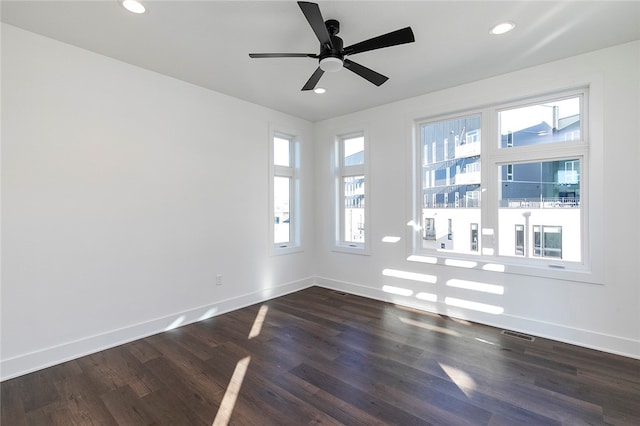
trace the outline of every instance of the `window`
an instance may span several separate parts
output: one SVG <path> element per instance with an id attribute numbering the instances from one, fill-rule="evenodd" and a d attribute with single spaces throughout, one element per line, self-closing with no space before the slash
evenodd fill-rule
<path id="1" fill-rule="evenodd" d="M 299 143 L 293 135 L 272 131 L 270 143 L 270 172 L 271 176 L 270 195 L 270 239 L 275 255 L 300 250 L 299 203 Z"/>
<path id="2" fill-rule="evenodd" d="M 545 257 L 562 258 L 562 226 L 533 226 L 534 244 L 534 256 Z"/>
<path id="3" fill-rule="evenodd" d="M 478 251 L 478 224 L 476 223 L 471 223 L 470 234 L 470 239 L 471 243 L 470 250 L 476 252 Z"/>
<path id="4" fill-rule="evenodd" d="M 586 106 L 587 89 L 579 89 L 517 102 L 493 105 L 476 111 L 434 119 L 416 120 L 415 125 L 417 162 L 418 168 L 416 187 L 416 223 L 424 224 L 423 237 L 414 239 L 413 255 L 483 258 L 486 262 L 508 264 L 512 271 L 535 274 L 543 267 L 581 272 L 589 270 L 586 241 L 587 217 L 584 180 L 589 152 Z M 466 231 L 470 229 L 470 243 Z"/>
<path id="5" fill-rule="evenodd" d="M 542 144 L 566 142 L 580 139 L 581 131 L 581 102 L 582 96 L 572 96 L 564 99 L 557 99 L 545 100 L 511 108 L 502 109 L 499 113 L 499 123 L 501 131 L 500 144 L 501 148 L 510 148 Z"/>
<path id="6" fill-rule="evenodd" d="M 336 241 L 335 248 L 342 251 L 365 253 L 367 248 L 367 216 L 366 201 L 367 195 L 366 180 L 366 161 L 365 138 L 363 132 L 338 136 L 337 141 L 336 181 L 337 191 L 337 218 Z"/>
<path id="7" fill-rule="evenodd" d="M 506 166 L 506 180 L 509 181 L 513 181 L 513 166 L 514 165 L 510 164 Z"/>
<path id="8" fill-rule="evenodd" d="M 480 209 L 481 167 L 480 163 L 481 141 L 481 114 L 473 114 L 434 121 L 419 122 L 420 151 L 430 154 L 420 159 L 422 180 L 419 184 L 421 191 L 421 222 L 425 224 L 424 237 L 420 245 L 419 250 L 431 250 L 461 253 L 478 253 L 477 232 L 481 218 Z M 456 241 L 454 227 L 466 222 L 476 224 L 476 246 Z M 467 233 L 461 228 L 460 239 Z M 440 235 L 436 229 L 442 230 Z"/>
<path id="9" fill-rule="evenodd" d="M 424 235 L 424 239 L 427 240 L 435 240 L 436 238 L 435 222 L 434 218 L 426 218 L 424 219 L 425 223 L 424 230 L 425 231 Z"/>
<path id="10" fill-rule="evenodd" d="M 563 159 L 551 161 L 523 163 L 512 166 L 518 170 L 518 174 L 521 178 L 517 182 L 509 181 L 501 181 L 500 188 L 498 218 L 499 230 L 506 230 L 522 220 L 525 215 L 528 221 L 545 224 L 554 229 L 561 223 L 565 230 L 565 236 L 571 243 L 571 249 L 566 253 L 565 260 L 580 262 L 581 258 L 580 242 L 582 226 L 580 200 L 579 195 L 581 191 L 579 167 L 580 159 Z M 507 255 L 515 251 L 508 245 L 500 245 L 500 254 Z M 534 249 L 533 256 L 554 257 L 562 258 L 562 256 L 548 256 L 543 253 L 537 253 Z M 525 253 L 520 254 L 516 248 L 515 254 L 519 256 Z"/>
<path id="11" fill-rule="evenodd" d="M 524 238 L 524 225 L 519 224 L 521 225 L 515 225 L 515 255 L 519 256 L 523 256 L 525 255 L 525 251 L 524 249 L 525 245 Z"/>

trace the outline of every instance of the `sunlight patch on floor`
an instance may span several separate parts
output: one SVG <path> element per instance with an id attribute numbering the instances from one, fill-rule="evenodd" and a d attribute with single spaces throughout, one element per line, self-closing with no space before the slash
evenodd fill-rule
<path id="1" fill-rule="evenodd" d="M 497 344 L 492 342 L 491 342 L 484 339 L 478 338 L 476 336 L 475 340 L 479 342 L 495 346 Z"/>
<path id="2" fill-rule="evenodd" d="M 248 356 L 238 361 L 231 379 L 228 385 L 212 426 L 224 426 L 228 425 L 236 403 L 237 398 L 239 393 L 247 370 L 250 362 L 251 357 Z"/>
<path id="3" fill-rule="evenodd" d="M 261 332 L 264 321 L 269 308 L 267 305 L 262 305 L 259 310 L 257 314 L 249 334 L 248 339 L 251 339 L 258 336 Z"/>
<path id="4" fill-rule="evenodd" d="M 444 372 L 448 375 L 451 380 L 468 398 L 472 397 L 473 392 L 477 387 L 476 383 L 471 376 L 462 370 L 442 363 L 438 363 Z"/>

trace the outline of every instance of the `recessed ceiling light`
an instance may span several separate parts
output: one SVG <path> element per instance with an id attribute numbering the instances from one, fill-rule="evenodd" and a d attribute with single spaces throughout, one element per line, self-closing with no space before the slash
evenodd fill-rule
<path id="1" fill-rule="evenodd" d="M 145 12 L 145 8 L 141 3 L 136 0 L 122 0 L 122 6 L 131 12 L 137 14 L 141 14 Z"/>
<path id="2" fill-rule="evenodd" d="M 322 88 L 323 87 L 319 87 L 314 89 L 314 93 L 318 94 L 322 94 L 326 93 L 326 89 Z"/>
<path id="3" fill-rule="evenodd" d="M 497 35 L 506 33 L 514 29 L 515 28 L 515 24 L 511 22 L 505 22 L 498 24 L 495 26 L 490 30 L 490 34 Z"/>

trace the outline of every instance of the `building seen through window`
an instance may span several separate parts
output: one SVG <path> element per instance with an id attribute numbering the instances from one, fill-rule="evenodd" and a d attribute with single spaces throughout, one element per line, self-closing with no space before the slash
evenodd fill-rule
<path id="1" fill-rule="evenodd" d="M 479 234 L 483 217 L 495 217 L 495 242 L 492 250 L 497 249 L 497 255 L 533 258 L 552 258 L 576 262 L 582 260 L 582 215 L 581 206 L 583 158 L 581 148 L 577 148 L 573 157 L 570 150 L 564 152 L 568 157 L 559 156 L 554 150 L 558 145 L 581 141 L 582 135 L 581 95 L 568 98 L 501 110 L 497 110 L 498 126 L 488 126 L 499 129 L 499 134 L 488 134 L 489 140 L 483 141 L 482 117 L 480 113 L 444 120 L 419 123 L 420 151 L 420 193 L 422 224 L 422 239 L 418 249 L 477 255 L 482 254 L 482 239 Z M 498 205 L 486 205 L 482 200 L 483 188 L 494 193 Z M 496 176 L 488 167 L 496 167 L 498 181 L 483 182 L 483 176 Z M 538 158 L 549 157 L 540 161 L 529 161 L 534 144 Z M 483 150 L 492 143 L 497 144 L 491 150 L 499 153 L 484 155 Z"/>

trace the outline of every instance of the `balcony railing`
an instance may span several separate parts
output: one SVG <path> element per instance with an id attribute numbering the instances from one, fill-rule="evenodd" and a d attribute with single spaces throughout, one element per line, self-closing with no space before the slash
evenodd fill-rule
<path id="1" fill-rule="evenodd" d="M 553 198 L 542 198 L 530 199 L 526 198 L 518 199 L 508 199 L 500 200 L 500 208 L 527 208 L 534 209 L 557 208 L 576 208 L 580 207 L 580 202 L 579 198 L 571 197 L 557 197 Z"/>
<path id="2" fill-rule="evenodd" d="M 480 207 L 480 199 L 460 199 L 457 204 L 454 201 L 445 203 L 443 202 L 435 202 L 437 203 L 430 202 L 424 203 L 423 208 L 426 209 L 456 208 L 476 208 Z"/>

